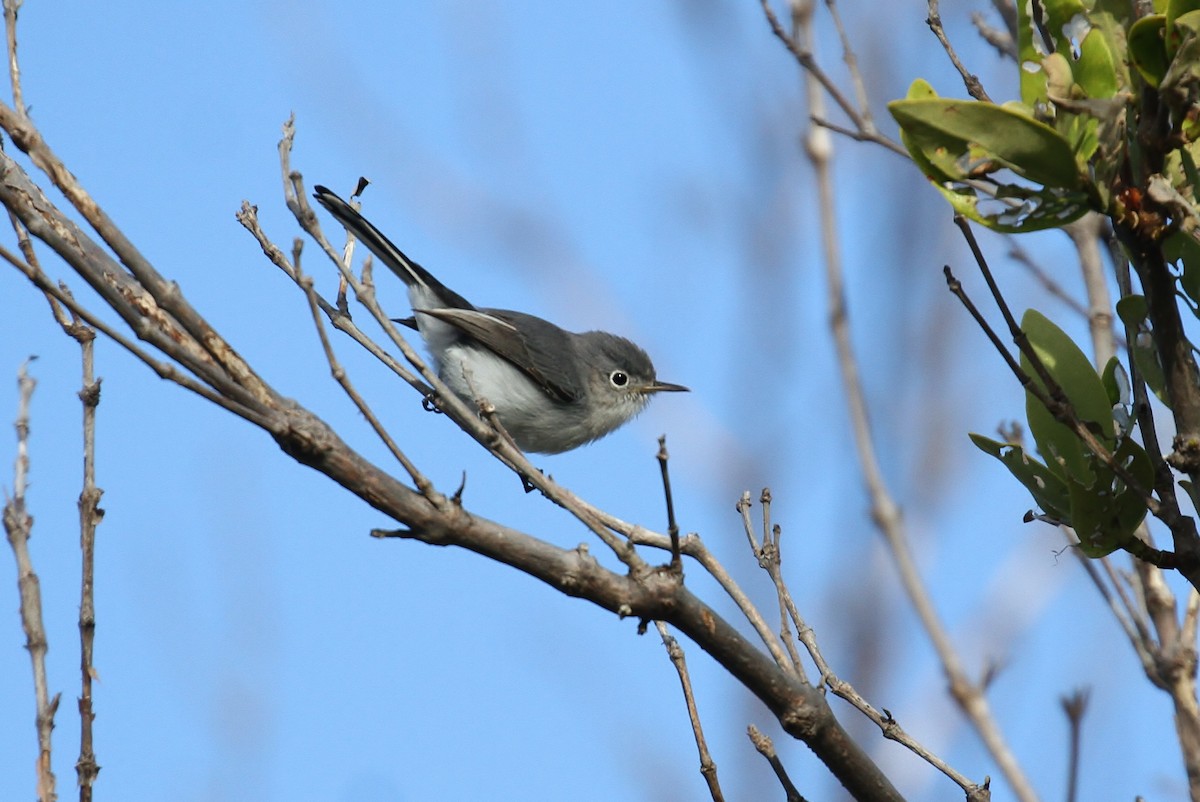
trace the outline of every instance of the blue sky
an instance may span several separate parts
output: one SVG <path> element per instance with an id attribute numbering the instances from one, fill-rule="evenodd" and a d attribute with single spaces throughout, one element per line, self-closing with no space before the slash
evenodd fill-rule
<path id="1" fill-rule="evenodd" d="M 805 117 L 795 66 L 769 32 L 756 2 L 698 3 L 385 3 L 27 4 L 19 33 L 27 103 L 48 141 L 125 232 L 274 386 L 322 416 L 372 459 L 388 459 L 329 376 L 302 298 L 233 219 L 243 198 L 257 205 L 265 230 L 285 249 L 299 232 L 283 205 L 276 146 L 284 119 L 296 113 L 295 170 L 345 193 L 367 175 L 366 213 L 415 258 L 477 304 L 526 310 L 573 329 L 603 328 L 634 338 L 652 354 L 662 378 L 691 386 L 692 394 L 658 398 L 636 422 L 585 450 L 535 461 L 578 494 L 628 520 L 664 527 L 654 439 L 668 433 L 680 526 L 698 532 L 766 606 L 770 590 L 749 559 L 733 504 L 742 492 L 772 486 L 791 587 L 840 674 L 969 776 L 992 775 L 995 801 L 1012 795 L 942 692 L 945 684 L 871 528 L 827 331 L 813 184 L 797 138 Z M 267 436 L 158 378 L 110 343 L 101 343 L 98 467 L 107 515 L 98 535 L 96 727 L 100 798 L 131 800 L 699 799 L 705 794 L 674 672 L 654 635 L 465 552 L 368 538 L 386 519 L 285 457 Z M 991 699 L 1016 752 L 1047 799 L 1062 792 L 1066 731 L 1058 696 L 1091 687 L 1082 798 L 1183 798 L 1168 701 L 1146 685 L 1115 625 L 1050 527 L 1019 523 L 1030 500 L 965 438 L 1021 414 L 1021 394 L 944 289 L 940 267 L 949 261 L 971 286 L 973 276 L 941 202 L 906 163 L 876 147 L 837 142 L 838 201 L 853 326 L 886 475 L 904 509 L 917 557 L 968 666 L 1002 665 Z M 61 796 L 72 796 L 76 750 L 77 634 L 78 357 L 38 297 L 13 270 L 0 270 L 8 312 L 0 326 L 0 421 L 14 417 L 16 368 L 34 353 L 32 541 L 49 625 L 51 686 L 64 694 L 54 743 Z M 368 358 L 339 340 L 341 360 L 407 452 L 444 491 L 466 476 L 469 508 L 568 548 L 590 540 L 583 528 L 537 497 Z M 843 8 L 882 126 L 892 131 L 881 106 L 921 74 L 945 94 L 960 94 L 915 2 L 862 12 Z M 711 745 L 730 799 L 778 790 L 744 735 L 748 723 L 779 735 L 766 711 L 693 648 L 688 654 Z M 0 800 L 32 797 L 35 748 L 30 670 L 15 614 L 0 630 Z M 957 798 L 952 786 L 838 705 L 845 721 L 914 801 Z M 1013 90 L 1012 67 L 971 42 L 966 8 L 944 9 L 950 29 L 995 97 Z M 838 796 L 804 746 L 777 737 L 784 758 L 813 799 Z M 1003 275 L 1016 309 L 1035 304 L 1079 335 L 1084 329 L 1011 267 Z M 1078 288 L 1067 243 L 1049 235 L 1026 242 L 1069 288 Z M 334 272 L 310 244 L 304 266 L 331 292 Z M 403 288 L 381 275 L 384 304 L 406 314 Z M 840 75 L 832 31 L 823 27 L 821 57 Z M 11 436 L 0 452 L 0 486 L 11 488 Z M 16 609 L 12 560 L 0 586 Z M 695 568 L 687 576 L 708 599 L 715 594 Z M 61 264 L 46 265 L 87 297 Z M 1005 243 L 982 238 L 999 260 Z"/>

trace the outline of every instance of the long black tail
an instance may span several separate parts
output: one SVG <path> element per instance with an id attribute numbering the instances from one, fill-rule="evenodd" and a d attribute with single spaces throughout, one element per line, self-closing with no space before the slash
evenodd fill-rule
<path id="1" fill-rule="evenodd" d="M 408 286 L 427 287 L 444 306 L 470 309 L 474 308 L 469 302 L 445 286 L 426 270 L 408 257 L 367 219 L 334 192 L 319 184 L 314 189 L 314 197 L 323 206 L 352 234 Z"/>

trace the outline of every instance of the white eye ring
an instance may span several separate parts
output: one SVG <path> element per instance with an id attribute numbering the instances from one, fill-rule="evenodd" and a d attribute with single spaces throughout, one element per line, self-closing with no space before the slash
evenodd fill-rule
<path id="1" fill-rule="evenodd" d="M 617 388 L 623 388 L 627 386 L 629 382 L 629 377 L 627 373 L 621 370 L 615 370 L 610 375 L 610 383 Z"/>

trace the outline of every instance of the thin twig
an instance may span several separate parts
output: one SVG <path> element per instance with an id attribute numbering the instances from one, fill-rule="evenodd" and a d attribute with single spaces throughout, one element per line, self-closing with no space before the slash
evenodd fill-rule
<path id="1" fill-rule="evenodd" d="M 723 802 L 724 798 L 718 779 L 717 767 L 711 756 L 704 735 L 686 662 L 685 654 L 678 642 L 669 632 L 667 627 L 662 621 L 655 621 L 655 625 L 670 659 L 678 674 L 700 760 L 700 771 L 705 780 L 713 802 Z"/>
<path id="2" fill-rule="evenodd" d="M 814 169 L 825 265 L 828 318 L 846 398 L 859 464 L 871 503 L 871 516 L 889 549 L 901 581 L 949 679 L 951 692 L 975 727 L 1022 802 L 1034 802 L 1037 796 L 1004 738 L 981 689 L 968 678 L 916 566 L 899 509 L 884 478 L 876 452 L 856 354 L 851 340 L 834 198 L 831 143 L 827 132 L 812 125 L 805 138 L 807 153 Z M 804 89 L 814 116 L 824 117 L 815 74 L 810 71 Z M 801 20 L 797 50 L 810 50 L 815 37 L 811 20 Z M 969 794 L 986 794 L 986 783 L 980 787 L 963 779 L 959 784 Z"/>
<path id="3" fill-rule="evenodd" d="M 298 282 L 305 293 L 309 304 L 310 310 L 331 374 L 367 421 L 377 436 L 410 477 L 419 492 L 427 496 L 435 492 L 431 482 L 402 451 L 370 407 L 354 387 L 346 371 L 337 358 L 321 318 L 321 311 L 311 277 L 302 275 L 298 262 L 295 266 Z"/>
<path id="4" fill-rule="evenodd" d="M 983 87 L 977 76 L 967 70 L 959 58 L 956 52 L 946 36 L 940 17 L 939 0 L 928 0 L 927 6 L 928 10 L 927 24 L 947 54 L 952 64 L 960 75 L 969 94 L 977 100 L 990 103 L 991 99 Z"/>
<path id="5" fill-rule="evenodd" d="M 972 12 L 971 20 L 981 38 L 993 47 L 1003 57 L 1016 62 L 1018 55 L 1016 40 L 1005 30 L 996 28 L 989 24 L 983 14 L 979 12 Z"/>
<path id="6" fill-rule="evenodd" d="M 783 27 L 769 4 L 769 0 L 761 0 L 761 6 L 774 35 L 781 41 L 807 74 L 817 81 L 828 95 L 851 121 L 857 129 L 865 133 L 871 130 L 860 113 L 816 62 L 810 50 L 800 47 L 799 40 L 793 39 Z"/>
<path id="7" fill-rule="evenodd" d="M 1083 444 L 1131 489 L 1139 494 L 1150 512 L 1164 521 L 1178 516 L 1179 512 L 1175 505 L 1164 504 L 1117 460 L 1109 449 L 1080 418 L 1065 392 L 1031 344 L 1027 336 L 1017 323 L 965 218 L 957 214 L 954 219 L 966 239 L 978 266 L 1005 321 L 1012 339 L 1023 356 L 1027 358 L 1040 383 L 1036 382 L 1020 367 L 967 295 L 961 284 L 953 275 L 948 266 L 944 268 L 948 288 L 963 304 L 998 349 L 1023 388 L 1037 399 L 1058 422 L 1071 429 Z M 1156 549 L 1140 541 L 1123 543 L 1122 548 L 1161 567 L 1178 567 L 1178 556 L 1173 553 Z"/>
<path id="8" fill-rule="evenodd" d="M 104 492 L 96 486 L 95 465 L 95 432 L 96 412 L 101 396 L 101 384 L 94 374 L 94 346 L 96 330 L 88 326 L 74 313 L 69 319 L 56 304 L 55 317 L 66 334 L 78 342 L 81 350 L 82 384 L 79 396 L 83 410 L 83 484 L 78 501 L 80 526 L 81 580 L 79 616 L 81 689 L 78 705 L 80 717 L 80 752 L 76 763 L 77 781 L 80 791 L 80 802 L 91 802 L 94 784 L 100 769 L 94 751 L 93 722 L 95 718 L 92 694 L 92 686 L 95 673 L 93 658 L 96 619 L 94 595 L 95 555 L 95 533 L 104 514 L 98 505 Z"/>
<path id="9" fill-rule="evenodd" d="M 788 657 L 782 645 L 757 607 L 733 578 L 721 562 L 711 553 L 698 535 L 690 534 L 681 538 L 679 546 L 682 555 L 692 558 L 714 579 L 750 624 L 777 665 L 788 673 L 796 674 L 797 667 Z M 629 536 L 631 544 L 647 546 L 668 551 L 672 547 L 668 537 L 638 527 Z"/>
<path id="10" fill-rule="evenodd" d="M 819 648 L 815 632 L 800 614 L 782 576 L 781 527 L 771 523 L 769 507 L 772 497 L 769 489 L 764 489 L 760 497 L 763 507 L 762 520 L 763 536 L 762 545 L 758 547 L 749 513 L 749 494 L 744 494 L 738 504 L 743 520 L 743 527 L 760 566 L 768 573 L 776 590 L 782 617 L 781 638 L 787 646 L 798 676 L 805 677 L 790 632 L 789 619 L 797 627 L 797 639 L 803 644 L 820 673 L 820 682 L 853 706 L 879 727 L 884 736 L 901 744 L 963 788 L 970 802 L 982 802 L 988 798 L 987 784 L 979 785 L 957 771 L 905 731 L 886 710 L 881 712 L 863 698 L 851 684 L 840 679 L 833 671 Z"/>
<path id="11" fill-rule="evenodd" d="M 755 748 L 768 762 L 784 790 L 786 802 L 807 802 L 806 798 L 801 794 L 792 781 L 776 752 L 772 740 L 753 725 L 749 725 L 747 734 Z"/>
<path id="12" fill-rule="evenodd" d="M 14 107 L 21 116 L 27 115 L 23 97 L 17 51 L 18 52 L 16 30 L 18 14 L 24 0 L 4 0 L 4 14 L 10 83 Z"/>
<path id="13" fill-rule="evenodd" d="M 657 454 L 663 486 L 667 515 L 667 531 L 671 544 L 671 571 L 682 572 L 679 544 L 679 528 L 676 520 L 668 466 L 669 455 L 666 446 L 666 435 L 661 435 L 658 440 L 659 448 Z"/>
<path id="14" fill-rule="evenodd" d="M 885 737 L 900 744 L 944 774 L 963 789 L 969 802 L 984 802 L 989 798 L 988 783 L 977 784 L 956 770 L 904 730 L 887 710 L 880 711 L 871 704 L 850 684 L 837 676 L 823 655 L 813 629 L 801 615 L 782 577 L 780 566 L 782 562 L 780 548 L 781 528 L 774 524 L 771 535 L 766 537 L 758 557 L 760 565 L 768 572 L 776 589 L 784 621 L 782 629 L 784 639 L 798 668 L 802 665 L 792 645 L 787 620 L 791 620 L 797 628 L 797 638 L 804 646 L 820 673 L 820 682 L 878 726 Z M 769 525 L 767 514 L 764 510 L 763 526 Z"/>
<path id="15" fill-rule="evenodd" d="M 1094 363 L 1098 370 L 1103 370 L 1115 353 L 1115 345 L 1113 333 L 1113 307 L 1100 249 L 1101 237 L 1108 225 L 1106 217 L 1094 212 L 1090 212 L 1081 218 L 1062 227 L 1071 239 L 1078 253 L 1080 271 L 1082 275 L 1088 301 L 1087 318 L 1092 341 Z"/>
<path id="16" fill-rule="evenodd" d="M 1030 0 L 1031 18 L 1038 32 L 1042 39 L 1043 52 L 1047 53 L 1051 53 L 1055 52 L 1054 43 L 1050 35 L 1046 25 L 1045 13 L 1043 9 L 1041 0 Z"/>
<path id="17" fill-rule="evenodd" d="M 911 160 L 911 156 L 901 144 L 887 137 L 877 133 L 871 134 L 833 123 L 814 114 L 810 116 L 809 120 L 812 124 L 856 141 L 865 142 L 870 142 L 881 145 L 894 154 L 906 160 Z"/>
<path id="18" fill-rule="evenodd" d="M 795 673 L 805 681 L 807 680 L 795 640 L 792 635 L 790 620 L 800 621 L 799 614 L 795 607 L 781 573 L 781 557 L 778 543 L 781 531 L 777 525 L 772 533 L 768 528 L 770 515 L 769 505 L 772 493 L 765 487 L 759 497 L 762 503 L 763 541 L 760 545 L 755 538 L 750 513 L 750 497 L 748 492 L 744 493 L 738 503 L 737 508 L 742 518 L 743 529 L 747 536 L 752 553 L 759 565 L 767 572 L 775 587 L 780 610 L 780 640 L 788 651 Z"/>
<path id="19" fill-rule="evenodd" d="M 1081 756 L 1080 747 L 1082 726 L 1082 722 L 1087 709 L 1089 693 L 1086 689 L 1079 689 L 1069 696 L 1065 696 L 1060 699 L 1060 703 L 1067 718 L 1069 729 L 1068 760 L 1068 781 L 1065 802 L 1076 802 L 1077 794 L 1079 765 Z"/>
<path id="20" fill-rule="evenodd" d="M 862 118 L 862 129 L 864 133 L 873 133 L 877 131 L 871 112 L 865 82 L 859 69 L 857 57 L 849 39 L 835 0 L 825 0 L 825 4 L 838 36 L 844 61 L 847 67 L 851 84 L 854 90 L 858 108 Z M 811 18 L 811 12 L 801 7 L 806 2 L 811 8 L 812 0 L 793 0 L 793 38 L 799 42 L 800 27 L 805 24 L 806 16 Z"/>
<path id="21" fill-rule="evenodd" d="M 13 493 L 6 500 L 3 511 L 3 524 L 17 564 L 17 580 L 20 602 L 20 616 L 32 665 L 36 708 L 35 724 L 38 744 L 37 773 L 37 793 L 39 802 L 53 802 L 57 799 L 55 778 L 52 768 L 52 732 L 60 695 L 56 694 L 52 700 L 49 695 L 45 660 L 48 644 L 44 623 L 39 580 L 33 568 L 28 542 L 31 536 L 33 520 L 26 507 L 26 494 L 30 464 L 28 444 L 30 429 L 29 409 L 36 382 L 27 372 L 28 360 L 18 370 L 19 404 L 15 426 L 17 433 L 17 455 L 15 459 Z"/>

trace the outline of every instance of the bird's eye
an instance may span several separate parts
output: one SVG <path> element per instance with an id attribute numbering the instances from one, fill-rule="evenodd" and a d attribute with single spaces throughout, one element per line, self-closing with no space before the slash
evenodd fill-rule
<path id="1" fill-rule="evenodd" d="M 610 381 L 613 386 L 619 388 L 625 387 L 629 381 L 628 375 L 624 371 L 616 370 L 610 374 Z"/>

